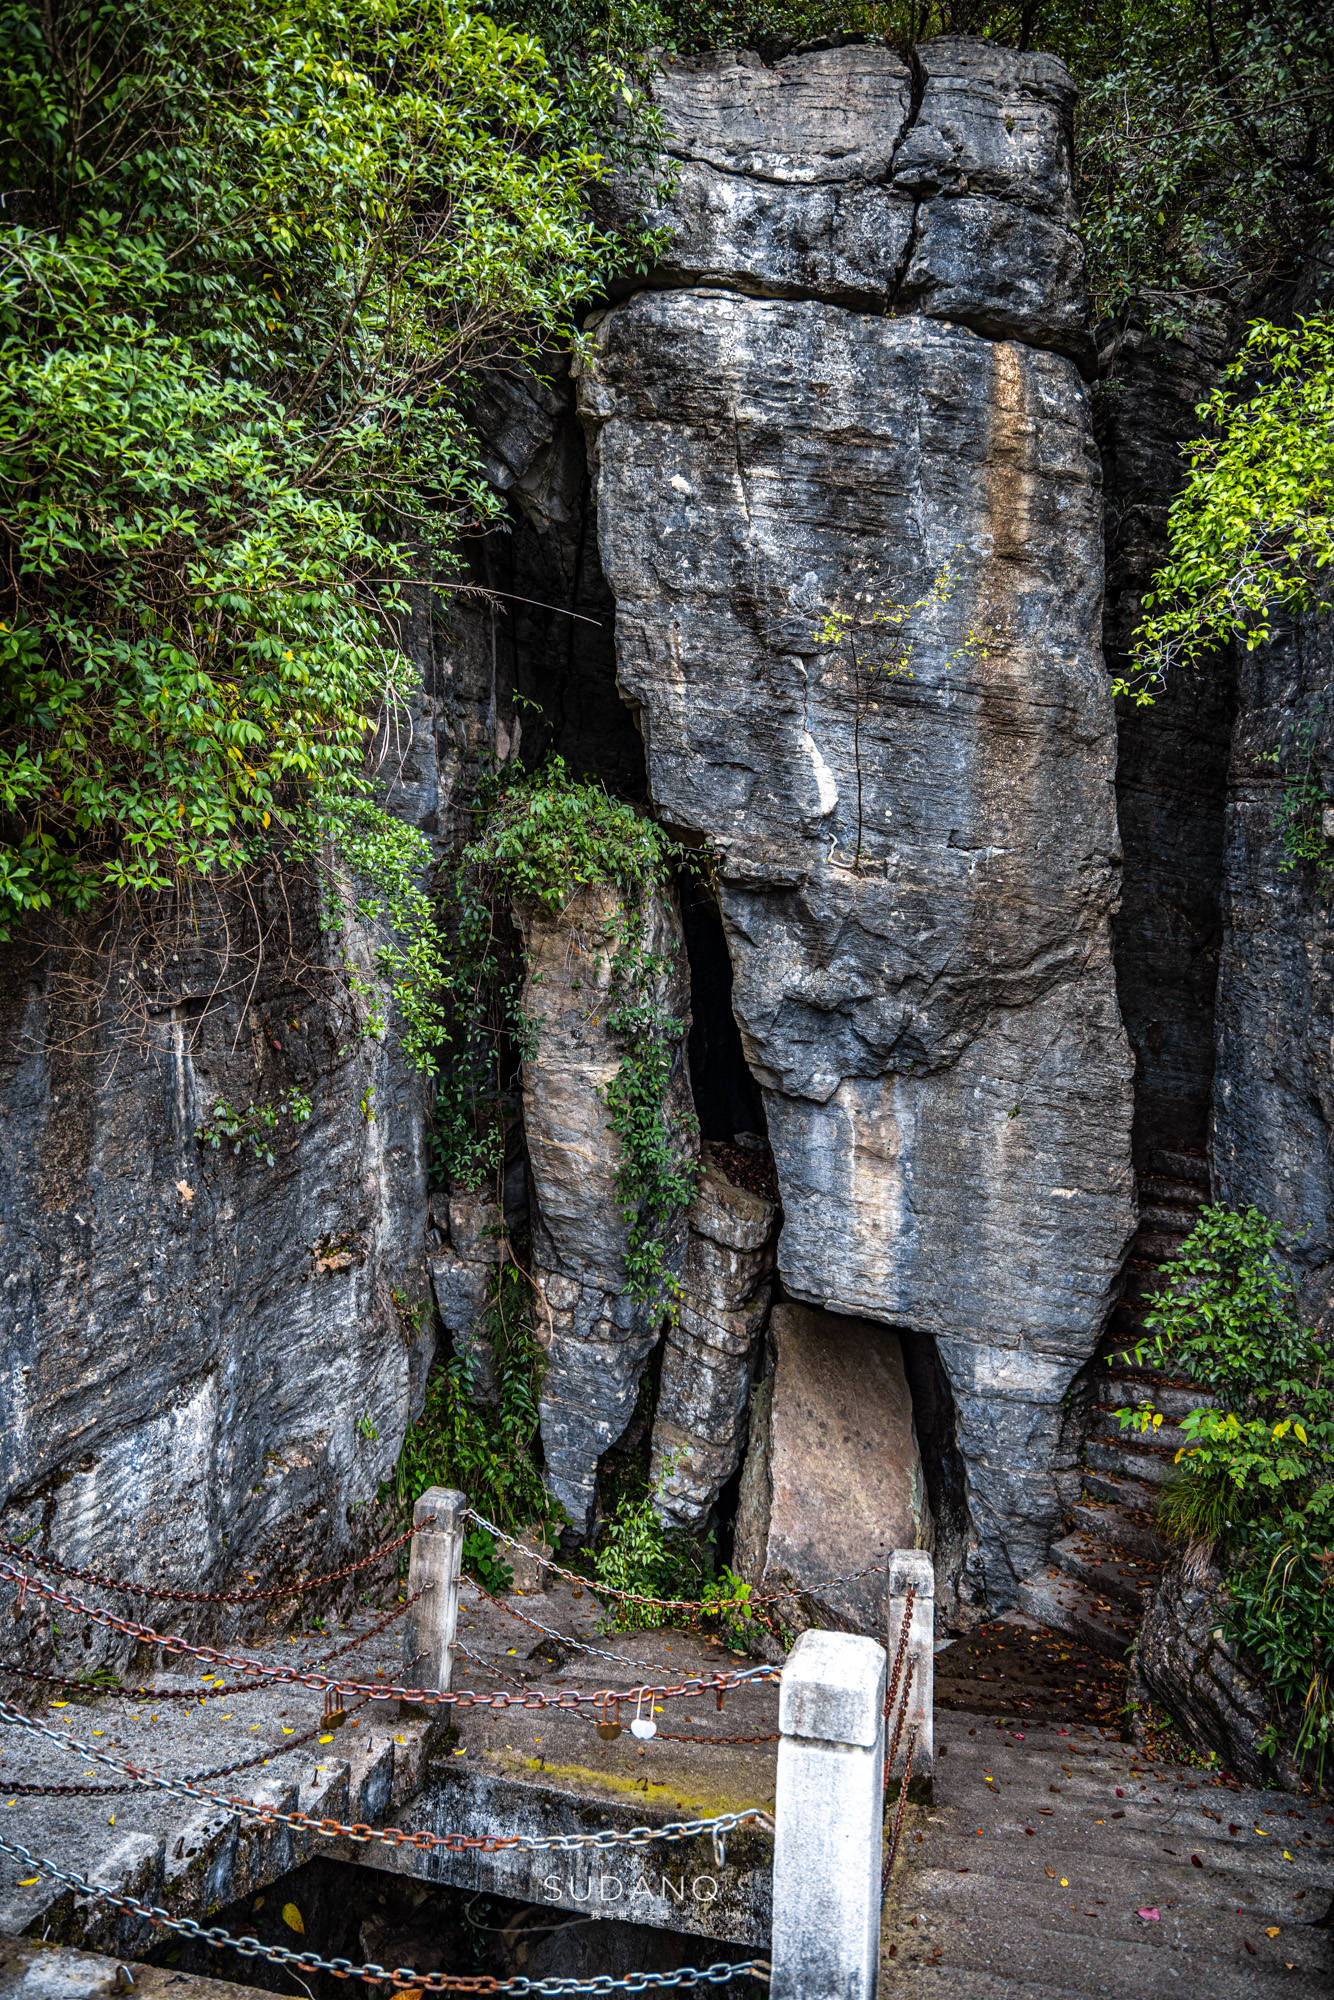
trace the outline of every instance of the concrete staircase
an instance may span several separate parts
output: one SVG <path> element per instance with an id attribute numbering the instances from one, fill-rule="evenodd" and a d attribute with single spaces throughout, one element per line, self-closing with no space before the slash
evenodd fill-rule
<path id="1" fill-rule="evenodd" d="M 1143 1319 L 1162 1264 L 1176 1255 L 1209 1197 L 1208 1166 L 1202 1155 L 1163 1151 L 1140 1181 L 1140 1222 L 1127 1266 L 1125 1294 L 1113 1317 L 1096 1369 L 1095 1405 L 1085 1444 L 1081 1495 L 1069 1514 L 1066 1534 L 1052 1546 L 1048 1570 L 1020 1586 L 1019 1608 L 1046 1626 L 1062 1631 L 1105 1654 L 1122 1655 L 1132 1643 L 1167 1552 L 1155 1525 L 1158 1497 L 1184 1438 L 1178 1421 L 1208 1398 L 1191 1385 L 1121 1359 L 1144 1335 Z M 1115 1411 L 1134 1405 L 1149 1405 L 1169 1419 L 1154 1433 L 1123 1431 Z"/>

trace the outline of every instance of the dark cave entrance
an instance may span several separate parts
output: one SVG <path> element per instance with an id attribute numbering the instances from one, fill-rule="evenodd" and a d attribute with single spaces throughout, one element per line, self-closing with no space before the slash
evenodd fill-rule
<path id="1" fill-rule="evenodd" d="M 682 922 L 690 968 L 692 1020 L 687 1049 L 693 1093 L 703 1139 L 714 1142 L 741 1141 L 767 1153 L 767 1122 L 761 1091 L 747 1064 L 740 1033 L 732 1008 L 733 973 L 721 915 L 714 893 L 698 875 L 686 871 L 680 884 Z"/>

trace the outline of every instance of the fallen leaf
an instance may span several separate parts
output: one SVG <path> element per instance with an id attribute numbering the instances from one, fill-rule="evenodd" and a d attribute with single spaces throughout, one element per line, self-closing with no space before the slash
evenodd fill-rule
<path id="1" fill-rule="evenodd" d="M 1160 1921 L 1160 1911 L 1155 1907 L 1139 1908 L 1136 1913 L 1144 1922 Z"/>
<path id="2" fill-rule="evenodd" d="M 17 1886 L 21 1887 L 34 1886 L 41 1880 L 40 1876 L 20 1880 Z"/>
<path id="3" fill-rule="evenodd" d="M 1280 1927 L 1274 1926 L 1272 1927 L 1267 1927 L 1265 1934 L 1271 1938 L 1277 1937 L 1280 1933 Z"/>
<path id="4" fill-rule="evenodd" d="M 1255 1949 L 1248 1939 L 1243 1938 L 1243 1944 L 1250 1955 L 1255 1956 Z"/>
<path id="5" fill-rule="evenodd" d="M 332 1734 L 328 1735 L 321 1735 L 317 1740 L 320 1745 L 329 1744 L 334 1740 Z"/>
<path id="6" fill-rule="evenodd" d="M 298 1933 L 304 1935 L 305 1926 L 301 1912 L 295 1904 L 290 1902 L 284 1905 L 281 1913 L 283 1921 L 289 1928 Z"/>
<path id="7" fill-rule="evenodd" d="M 1045 1866 L 1045 1872 L 1048 1878 L 1055 1881 L 1055 1870 L 1049 1866 Z"/>
<path id="8" fill-rule="evenodd" d="M 1192 1853 L 1190 1858 L 1193 1865 L 1198 1868 L 1203 1868 L 1204 1865 L 1201 1858 L 1196 1854 Z"/>
<path id="9" fill-rule="evenodd" d="M 193 1200 L 195 1190 L 186 1182 L 182 1180 L 175 1184 L 184 1201 L 188 1203 Z"/>
<path id="10" fill-rule="evenodd" d="M 1060 1878 L 1060 1886 L 1063 1888 L 1070 1886 L 1067 1878 Z"/>

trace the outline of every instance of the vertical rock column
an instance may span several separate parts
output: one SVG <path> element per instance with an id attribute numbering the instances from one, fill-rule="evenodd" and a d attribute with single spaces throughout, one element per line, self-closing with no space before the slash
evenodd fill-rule
<path id="1" fill-rule="evenodd" d="M 651 1485 L 665 1517 L 680 1526 L 696 1526 L 705 1519 L 740 1462 L 746 1443 L 747 1416 L 755 1358 L 769 1309 L 777 1221 L 774 1203 L 730 1181 L 709 1147 L 705 1147 L 700 1188 L 688 1214 L 688 1242 L 678 1319 L 667 1333 L 652 1438 Z"/>
<path id="2" fill-rule="evenodd" d="M 603 565 L 616 597 L 619 684 L 641 714 L 652 799 L 665 819 L 712 842 L 745 1056 L 764 1094 L 784 1213 L 778 1268 L 791 1297 L 933 1336 L 953 1390 L 974 1537 L 965 1588 L 1001 1606 L 1042 1559 L 1059 1515 L 1063 1395 L 1101 1333 L 1132 1227 L 1130 1058 L 1114 992 L 1107 925 L 1118 894 L 1114 719 L 1098 638 L 1102 566 L 1099 469 L 1078 365 L 1081 303 L 1069 173 L 1070 79 L 1053 60 L 944 40 L 922 49 L 920 91 L 891 51 L 854 48 L 790 58 L 773 69 L 730 53 L 670 69 L 660 95 L 684 204 L 659 280 L 596 322 L 579 389 L 593 451 Z M 918 602 L 904 671 L 873 673 L 876 613 Z M 861 651 L 824 637 L 831 612 L 861 624 Z"/>
<path id="3" fill-rule="evenodd" d="M 634 1410 L 641 1373 L 662 1329 L 663 1309 L 628 1296 L 626 1259 L 630 1233 L 617 1185 L 623 1155 L 604 1099 L 626 1053 L 606 1021 L 618 998 L 613 988 L 614 935 L 625 914 L 613 887 L 588 887 L 577 891 L 558 914 L 533 906 L 518 910 L 527 967 L 523 1003 L 532 1038 L 523 1063 L 524 1122 L 531 1170 L 534 1274 L 540 1294 L 535 1328 L 548 1353 L 540 1413 L 548 1487 L 581 1532 L 591 1523 L 598 1458 L 621 1436 Z M 695 1128 L 683 1052 L 688 1009 L 688 979 L 677 909 L 666 896 L 654 893 L 646 907 L 644 949 L 668 968 L 652 976 L 649 999 L 659 1012 L 682 1023 L 666 1107 L 673 1143 L 682 1154 L 693 1150 Z M 682 1215 L 667 1242 L 668 1267 L 680 1273 L 686 1233 Z"/>

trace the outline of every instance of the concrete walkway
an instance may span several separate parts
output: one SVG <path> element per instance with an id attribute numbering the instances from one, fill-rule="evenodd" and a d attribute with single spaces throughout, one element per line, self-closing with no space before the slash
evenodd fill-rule
<path id="1" fill-rule="evenodd" d="M 938 1772 L 933 1806 L 910 1808 L 883 1918 L 882 1993 L 914 2000 L 1257 2000 L 1272 1993 L 1294 2000 L 1327 2000 L 1334 1991 L 1334 1942 L 1329 1927 L 1334 1884 L 1334 1808 L 1282 1794 L 1247 1791 L 1199 1769 L 1148 1762 L 1109 1729 L 937 1712 Z"/>

